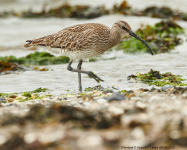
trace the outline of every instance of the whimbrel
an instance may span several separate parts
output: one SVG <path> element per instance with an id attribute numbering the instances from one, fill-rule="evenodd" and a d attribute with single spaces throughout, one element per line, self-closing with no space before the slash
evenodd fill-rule
<path id="1" fill-rule="evenodd" d="M 101 78 L 96 75 L 91 71 L 85 71 L 81 70 L 81 66 L 84 60 L 97 56 L 103 53 L 109 49 L 120 43 L 123 36 L 128 35 L 130 35 L 141 41 L 150 51 L 153 56 L 153 53 L 151 49 L 148 44 L 132 31 L 130 26 L 127 22 L 119 20 L 119 21 L 115 22 L 112 27 L 111 29 L 105 25 L 97 23 L 90 23 L 80 24 L 68 27 L 54 34 L 45 36 L 41 38 L 30 40 L 25 41 L 30 43 L 25 44 L 24 47 L 37 46 L 43 46 L 45 47 L 58 49 L 62 54 L 63 55 L 69 57 L 70 59 L 67 69 L 70 71 L 79 73 L 78 74 L 79 86 L 79 91 L 82 92 L 81 75 L 81 73 L 88 74 L 89 77 L 94 79 L 99 82 L 99 81 L 103 81 Z M 78 60 L 79 62 L 77 68 L 77 69 L 72 68 L 71 65 L 73 61 L 77 61 Z"/>

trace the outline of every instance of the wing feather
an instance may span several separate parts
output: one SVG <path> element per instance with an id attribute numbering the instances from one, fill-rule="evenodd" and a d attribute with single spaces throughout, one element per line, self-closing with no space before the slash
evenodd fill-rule
<path id="1" fill-rule="evenodd" d="M 67 50 L 72 50 L 85 49 L 83 48 L 87 49 L 92 46 L 93 46 L 93 44 L 97 45 L 97 41 L 101 39 L 97 38 L 99 37 L 101 33 L 107 37 L 110 32 L 110 30 L 107 26 L 100 24 L 93 23 L 89 23 L 87 24 L 81 24 L 72 26 L 64 29 L 56 33 L 51 35 L 45 36 L 44 37 L 32 40 L 27 40 L 28 43 L 24 45 L 24 47 L 37 46 L 46 46 L 54 48 L 59 48 Z M 107 32 L 107 33 L 104 32 L 108 31 Z"/>

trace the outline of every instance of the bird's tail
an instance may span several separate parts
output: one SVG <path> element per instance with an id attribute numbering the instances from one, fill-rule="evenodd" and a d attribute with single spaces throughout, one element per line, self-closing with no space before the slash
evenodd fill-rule
<path id="1" fill-rule="evenodd" d="M 22 46 L 24 47 L 28 47 L 33 46 L 32 43 L 34 41 L 30 40 L 25 41 L 28 42 L 30 42 Z"/>

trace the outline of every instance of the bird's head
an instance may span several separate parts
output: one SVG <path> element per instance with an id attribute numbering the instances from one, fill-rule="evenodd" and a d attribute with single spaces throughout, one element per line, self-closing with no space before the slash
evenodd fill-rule
<path id="1" fill-rule="evenodd" d="M 116 31 L 119 32 L 119 33 L 121 36 L 122 37 L 126 35 L 130 35 L 141 41 L 149 50 L 153 56 L 153 53 L 151 49 L 147 43 L 136 34 L 132 31 L 130 26 L 127 22 L 120 20 L 118 20 L 118 21 L 114 23 L 114 28 L 116 28 Z"/>

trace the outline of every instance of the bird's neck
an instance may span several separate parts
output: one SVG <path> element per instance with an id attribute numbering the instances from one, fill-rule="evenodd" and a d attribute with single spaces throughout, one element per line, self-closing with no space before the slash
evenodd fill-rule
<path id="1" fill-rule="evenodd" d="M 117 31 L 116 30 L 114 26 L 113 26 L 110 31 L 110 35 L 109 44 L 109 48 L 111 48 L 116 45 L 120 43 L 121 42 L 121 38 L 122 38 L 120 33 Z"/>

